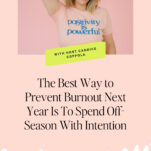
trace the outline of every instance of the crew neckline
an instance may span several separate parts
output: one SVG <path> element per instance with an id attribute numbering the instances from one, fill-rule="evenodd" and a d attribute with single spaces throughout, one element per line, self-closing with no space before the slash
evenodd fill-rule
<path id="1" fill-rule="evenodd" d="M 81 10 L 75 7 L 70 7 L 70 9 L 72 9 L 78 12 L 87 14 L 91 14 L 89 11 L 85 10 Z"/>
<path id="2" fill-rule="evenodd" d="M 97 7 L 95 11 L 94 12 L 94 13 L 92 13 L 87 10 L 82 10 L 78 9 L 75 7 L 70 7 L 69 9 L 75 10 L 75 11 L 79 13 L 92 15 L 95 13 L 99 7 Z"/>

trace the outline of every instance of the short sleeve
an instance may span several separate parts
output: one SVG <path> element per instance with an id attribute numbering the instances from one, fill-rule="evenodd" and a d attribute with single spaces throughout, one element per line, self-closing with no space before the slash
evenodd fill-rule
<path id="1" fill-rule="evenodd" d="M 105 10 L 105 26 L 103 30 L 104 35 L 107 35 L 112 33 L 112 23 L 111 18 L 107 10 Z"/>

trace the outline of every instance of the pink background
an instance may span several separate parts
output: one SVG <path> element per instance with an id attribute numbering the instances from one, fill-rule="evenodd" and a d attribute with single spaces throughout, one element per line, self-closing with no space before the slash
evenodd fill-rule
<path id="1" fill-rule="evenodd" d="M 106 59 L 100 59 L 82 62 L 57 66 L 45 67 L 45 55 L 18 55 L 18 21 L 17 0 L 9 1 L 4 1 L 0 1 L 0 8 L 1 12 L 0 15 L 1 20 L 0 31 L 0 48 L 1 52 L 0 59 L 0 68 L 1 70 L 0 79 L 0 150 L 6 148 L 10 151 L 39 151 L 41 147 L 45 151 L 121 151 L 125 147 L 132 151 L 137 144 L 142 148 L 138 151 L 142 151 L 145 144 L 150 146 L 151 140 L 151 122 L 150 118 L 151 112 L 150 108 L 151 104 L 150 98 L 151 74 L 150 68 L 151 60 L 150 58 L 151 54 L 150 36 L 151 30 L 151 21 L 146 14 L 151 14 L 151 1 L 134 0 L 134 55 L 129 55 L 107 56 Z M 50 79 L 55 79 L 59 77 L 62 77 L 66 79 L 77 79 L 81 77 L 91 77 L 97 79 L 109 79 L 113 80 L 117 83 L 117 87 L 116 91 L 120 93 L 121 91 L 126 93 L 128 97 L 127 107 L 127 112 L 121 120 L 126 120 L 129 126 L 127 132 L 97 132 L 99 131 L 82 132 L 78 131 L 74 132 L 63 132 L 61 131 L 44 133 L 42 132 L 25 132 L 23 129 L 23 123 L 26 116 L 24 98 L 24 92 L 29 90 L 34 93 L 38 93 L 36 78 L 39 77 L 47 77 Z M 81 88 L 76 91 L 81 93 Z"/>
<path id="2" fill-rule="evenodd" d="M 58 46 L 57 37 L 57 33 L 55 25 L 51 18 L 48 15 L 41 0 L 19 0 L 19 50 L 19 54 L 44 54 L 46 49 L 55 48 L 60 46 Z M 101 2 L 100 6 L 107 8 L 111 16 L 112 20 L 113 32 L 114 38 L 116 45 L 118 54 L 132 54 L 133 52 L 133 0 L 101 0 Z"/>

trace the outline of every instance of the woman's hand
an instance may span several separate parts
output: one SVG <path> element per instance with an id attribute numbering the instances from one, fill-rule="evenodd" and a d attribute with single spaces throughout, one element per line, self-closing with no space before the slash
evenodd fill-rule
<path id="1" fill-rule="evenodd" d="M 59 0 L 43 0 L 43 2 L 47 10 L 49 15 L 51 16 L 56 13 L 57 9 L 58 11 L 59 4 Z"/>
<path id="2" fill-rule="evenodd" d="M 108 34 L 110 35 L 104 35 L 104 40 L 106 43 L 106 54 L 116 54 L 116 49 L 115 45 L 112 34 Z"/>

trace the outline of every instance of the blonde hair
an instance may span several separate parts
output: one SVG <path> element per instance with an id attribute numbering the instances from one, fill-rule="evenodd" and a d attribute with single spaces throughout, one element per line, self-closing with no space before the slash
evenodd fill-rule
<path id="1" fill-rule="evenodd" d="M 94 12 L 98 5 L 98 1 L 100 0 L 89 0 L 87 4 L 86 9 L 87 10 L 92 13 Z M 67 7 L 71 7 L 75 5 L 75 0 L 65 0 L 66 5 Z"/>

